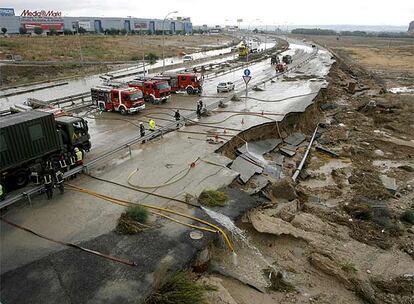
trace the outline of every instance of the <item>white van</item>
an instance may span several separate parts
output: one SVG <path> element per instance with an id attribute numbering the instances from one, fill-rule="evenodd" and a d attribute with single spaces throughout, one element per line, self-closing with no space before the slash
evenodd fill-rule
<path id="1" fill-rule="evenodd" d="M 190 55 L 184 55 L 183 58 L 183 62 L 193 61 L 194 60 L 192 56 Z"/>

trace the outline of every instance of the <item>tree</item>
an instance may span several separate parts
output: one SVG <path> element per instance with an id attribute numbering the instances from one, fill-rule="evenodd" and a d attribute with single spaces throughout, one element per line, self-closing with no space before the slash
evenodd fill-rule
<path id="1" fill-rule="evenodd" d="M 144 58 L 150 62 L 150 64 L 152 64 L 156 63 L 156 61 L 160 58 L 157 55 L 151 52 Z"/>
<path id="2" fill-rule="evenodd" d="M 85 28 L 81 27 L 78 28 L 78 33 L 81 34 L 85 34 L 87 31 Z"/>
<path id="3" fill-rule="evenodd" d="M 37 35 L 41 35 L 43 33 L 43 29 L 40 27 L 35 27 L 34 29 L 34 33 Z"/>
<path id="4" fill-rule="evenodd" d="M 123 35 L 126 35 L 127 34 L 127 30 L 125 29 L 123 29 L 119 32 Z"/>
<path id="5" fill-rule="evenodd" d="M 7 32 L 7 28 L 3 27 L 2 26 L 1 30 L 4 36 Z"/>
<path id="6" fill-rule="evenodd" d="M 25 27 L 21 27 L 19 28 L 19 32 L 22 36 L 23 35 L 27 34 L 27 29 Z"/>
<path id="7" fill-rule="evenodd" d="M 53 28 L 54 29 L 51 29 L 49 33 L 50 33 L 51 36 L 57 35 L 57 30 Z"/>

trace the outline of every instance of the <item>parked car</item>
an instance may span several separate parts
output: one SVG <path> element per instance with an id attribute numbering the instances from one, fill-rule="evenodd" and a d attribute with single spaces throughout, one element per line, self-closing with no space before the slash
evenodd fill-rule
<path id="1" fill-rule="evenodd" d="M 233 82 L 222 82 L 217 85 L 217 93 L 224 92 L 229 92 L 234 90 L 235 88 L 235 86 Z"/>
<path id="2" fill-rule="evenodd" d="M 194 60 L 193 56 L 189 55 L 184 55 L 183 58 L 183 62 L 193 61 Z"/>

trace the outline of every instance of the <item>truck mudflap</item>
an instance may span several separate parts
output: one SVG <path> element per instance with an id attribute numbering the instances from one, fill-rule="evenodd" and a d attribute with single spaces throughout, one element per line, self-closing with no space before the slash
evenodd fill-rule
<path id="1" fill-rule="evenodd" d="M 145 104 L 142 105 L 137 107 L 133 107 L 128 109 L 128 113 L 136 113 L 145 109 Z"/>

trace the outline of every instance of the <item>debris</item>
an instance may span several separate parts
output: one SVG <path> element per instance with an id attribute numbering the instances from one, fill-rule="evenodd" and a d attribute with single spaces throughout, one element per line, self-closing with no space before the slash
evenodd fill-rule
<path id="1" fill-rule="evenodd" d="M 248 186 L 250 187 L 246 190 L 244 191 L 246 192 L 250 195 L 256 194 L 257 193 L 267 186 L 269 183 L 269 181 L 265 176 L 261 175 L 254 175 L 246 186 Z"/>
<path id="2" fill-rule="evenodd" d="M 297 194 L 294 187 L 292 179 L 290 177 L 286 177 L 275 182 L 271 185 L 270 190 L 273 197 L 277 199 L 284 199 L 290 201 L 291 201 L 297 198 Z"/>
<path id="3" fill-rule="evenodd" d="M 411 165 L 402 165 L 397 168 L 404 170 L 408 172 L 414 172 L 414 167 Z"/>
<path id="4" fill-rule="evenodd" d="M 264 272 L 266 276 L 270 278 L 270 282 L 271 284 L 268 288 L 274 291 L 285 292 L 292 292 L 296 290 L 294 286 L 290 283 L 286 281 L 283 277 L 282 273 L 279 270 L 276 274 L 275 271 L 270 269 L 266 269 Z"/>
<path id="5" fill-rule="evenodd" d="M 297 213 L 299 210 L 299 201 L 295 200 L 288 202 L 282 202 L 277 204 L 274 215 L 278 217 L 287 222 L 291 222 L 295 217 Z"/>
<path id="6" fill-rule="evenodd" d="M 210 190 L 206 190 L 202 191 L 198 198 L 198 201 L 201 205 L 206 206 L 224 206 L 228 200 L 228 195 L 225 193 L 220 191 Z"/>
<path id="7" fill-rule="evenodd" d="M 270 176 L 276 179 L 278 179 L 281 177 L 282 171 L 282 166 L 279 165 L 273 162 L 271 163 L 269 163 L 266 165 L 264 167 L 263 173 L 265 173 Z"/>
<path id="8" fill-rule="evenodd" d="M 332 110 L 337 108 L 337 105 L 333 103 L 325 103 L 320 105 L 320 109 L 323 111 Z"/>
<path id="9" fill-rule="evenodd" d="M 381 156 L 381 157 L 385 155 L 385 154 L 382 150 L 376 149 L 374 152 L 376 155 Z"/>
<path id="10" fill-rule="evenodd" d="M 380 175 L 380 179 L 385 188 L 389 191 L 390 191 L 391 194 L 395 194 L 397 190 L 397 187 L 395 178 L 391 178 L 385 175 Z"/>
<path id="11" fill-rule="evenodd" d="M 281 145 L 283 146 L 279 148 L 279 151 L 286 155 L 286 156 L 293 157 L 296 153 L 296 147 L 288 144 L 284 144 L 285 145 Z"/>
<path id="12" fill-rule="evenodd" d="M 333 151 L 323 147 L 319 145 L 317 145 L 316 147 L 316 151 L 317 150 L 321 152 L 323 152 L 333 157 L 337 158 L 340 156 L 335 152 L 333 152 Z"/>
<path id="13" fill-rule="evenodd" d="M 256 91 L 263 91 L 265 90 L 257 86 L 256 86 L 251 90 Z"/>
<path id="14" fill-rule="evenodd" d="M 243 154 L 235 159 L 230 167 L 233 170 L 240 173 L 240 178 L 244 184 L 245 183 L 256 173 L 260 173 L 259 174 L 263 172 L 263 168 L 258 165 L 257 165 L 253 163 L 255 162 L 247 160 L 246 154 Z"/>
<path id="15" fill-rule="evenodd" d="M 236 94 L 232 96 L 231 101 L 236 101 L 237 102 L 242 100 L 240 99 Z"/>
<path id="16" fill-rule="evenodd" d="M 302 143 L 305 139 L 305 135 L 302 133 L 296 132 L 290 135 L 286 138 L 284 140 L 285 143 L 295 146 L 297 146 Z"/>
<path id="17" fill-rule="evenodd" d="M 248 152 L 254 155 L 263 155 L 269 152 L 274 150 L 278 145 L 282 143 L 282 140 L 278 138 L 274 138 L 276 139 L 269 139 L 257 141 L 249 142 L 246 143 L 241 147 L 237 150 L 242 154 Z"/>

